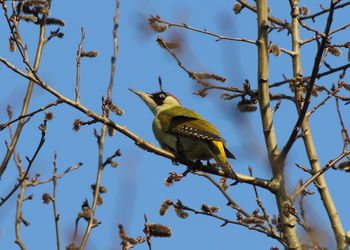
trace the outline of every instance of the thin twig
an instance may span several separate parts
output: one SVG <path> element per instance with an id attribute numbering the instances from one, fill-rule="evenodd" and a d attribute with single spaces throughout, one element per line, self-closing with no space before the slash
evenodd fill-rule
<path id="1" fill-rule="evenodd" d="M 259 196 L 259 194 L 256 186 L 254 184 L 253 187 L 256 199 L 257 204 L 263 212 L 264 218 L 268 224 L 270 228 L 270 230 L 274 232 L 274 229 L 271 220 L 269 220 L 269 215 L 267 214 L 265 206 L 263 206 L 262 201 Z M 252 177 L 252 167 L 249 166 L 250 177 L 251 175 Z"/>
<path id="2" fill-rule="evenodd" d="M 52 178 L 53 182 L 53 195 L 52 200 L 53 208 L 53 212 L 55 224 L 56 240 L 57 250 L 60 250 L 60 239 L 59 228 L 59 224 L 58 222 L 60 217 L 57 211 L 56 203 L 57 199 L 56 191 L 57 187 L 57 160 L 57 154 L 58 153 L 54 152 L 53 172 Z"/>
<path id="3" fill-rule="evenodd" d="M 27 156 L 28 164 L 27 168 L 24 174 L 20 179 L 19 181 L 5 198 L 2 198 L 0 203 L 0 207 L 11 197 L 22 184 L 26 179 L 32 165 L 39 152 L 43 145 L 45 141 L 45 137 L 46 133 L 45 130 L 42 130 L 40 141 L 38 145 L 34 154 L 30 160 Z"/>
<path id="4" fill-rule="evenodd" d="M 268 20 L 286 29 L 289 29 L 289 25 L 288 22 L 284 21 L 270 15 L 268 15 Z M 243 6 L 247 8 L 256 13 L 257 13 L 257 8 L 254 6 L 250 4 L 244 0 L 237 0 L 237 2 L 241 3 Z"/>
<path id="5" fill-rule="evenodd" d="M 27 117 L 31 117 L 35 115 L 35 114 L 43 111 L 49 108 L 57 105 L 62 103 L 64 101 L 58 100 L 56 100 L 56 101 L 49 104 L 37 110 L 22 116 L 20 116 L 17 118 L 6 123 L 2 124 L 0 124 L 0 131 L 4 129 L 11 124 L 20 120 Z"/>
<path id="6" fill-rule="evenodd" d="M 225 218 L 214 213 L 211 213 L 205 212 L 191 208 L 182 204 L 181 205 L 181 206 L 178 205 L 179 201 L 178 203 L 174 203 L 174 205 L 184 210 L 190 211 L 196 214 L 199 214 L 215 218 L 220 220 L 224 222 L 222 225 L 223 226 L 230 224 L 240 225 L 249 229 L 263 233 L 269 237 L 276 239 L 283 245 L 286 246 L 286 244 L 285 240 L 281 237 L 277 235 L 272 232 L 266 227 L 265 226 L 263 230 L 261 227 L 256 227 L 256 225 L 253 225 L 249 224 L 239 221 L 235 221 Z"/>
<path id="7" fill-rule="evenodd" d="M 94 131 L 94 135 L 96 136 L 98 145 L 98 168 L 96 177 L 95 188 L 93 194 L 93 203 L 92 203 L 90 219 L 87 226 L 80 245 L 79 249 L 84 249 L 94 224 L 94 216 L 97 205 L 100 192 L 100 188 L 102 175 L 104 167 L 105 167 L 103 159 L 104 145 L 105 138 L 106 136 L 107 126 L 108 125 L 104 124 L 101 129 L 101 135 L 97 135 L 97 131 Z M 114 50 L 112 58 L 111 72 L 111 76 L 109 86 L 107 90 L 107 98 L 110 99 L 113 87 L 115 70 L 115 63 L 118 50 L 117 37 L 117 33 L 119 14 L 120 5 L 120 1 L 116 0 L 116 9 L 114 18 L 113 37 L 113 46 Z M 104 104 L 102 106 L 103 117 L 108 120 L 108 113 Z"/>
<path id="8" fill-rule="evenodd" d="M 55 180 L 56 178 L 56 180 L 61 178 L 66 174 L 81 167 L 84 164 L 80 162 L 79 163 L 71 167 L 67 168 L 64 172 L 59 175 L 56 175 Z M 51 182 L 52 180 L 53 182 L 53 177 L 51 177 L 45 180 L 39 181 L 38 180 L 32 181 L 27 181 L 27 186 L 35 186 Z"/>
<path id="9" fill-rule="evenodd" d="M 21 238 L 20 230 L 21 224 L 23 221 L 24 220 L 22 216 L 22 210 L 21 210 L 24 198 L 24 194 L 26 186 L 24 181 L 26 177 L 25 173 L 24 175 L 20 175 L 23 180 L 20 185 L 21 186 L 20 193 L 18 196 L 16 207 L 16 211 L 15 228 L 16 238 L 15 242 L 22 250 L 26 250 L 27 249 L 24 244 Z"/>
<path id="10" fill-rule="evenodd" d="M 342 71 L 350 67 L 350 63 L 346 64 L 336 68 L 334 68 L 331 70 L 316 74 L 316 78 L 319 79 L 325 76 L 333 73 L 338 71 Z M 277 87 L 282 85 L 286 83 L 289 83 L 293 81 L 293 79 L 287 79 L 282 81 L 276 82 L 270 85 L 269 88 Z M 307 77 L 302 77 L 301 80 L 303 82 L 311 78 L 311 76 L 305 76 Z"/>
<path id="11" fill-rule="evenodd" d="M 249 217 L 250 215 L 250 214 L 240 207 L 228 194 L 221 185 L 216 182 L 209 174 L 197 172 L 196 174 L 200 176 L 202 176 L 206 178 L 213 184 L 217 187 L 227 200 L 229 206 L 235 209 L 244 215 L 244 216 Z"/>
<path id="12" fill-rule="evenodd" d="M 319 108 L 323 105 L 332 97 L 338 93 L 340 89 L 338 88 L 336 88 L 336 89 L 328 94 L 326 98 L 323 99 L 320 103 L 316 105 L 307 113 L 307 117 L 310 117 L 312 113 L 313 113 Z"/>
<path id="13" fill-rule="evenodd" d="M 301 41 L 300 40 L 300 44 L 301 46 L 308 43 L 313 41 L 321 37 L 321 35 L 317 35 L 315 36 L 314 36 L 308 39 Z M 346 24 L 346 25 L 340 27 L 334 30 L 329 32 L 329 36 L 336 33 L 349 27 L 350 27 L 350 24 Z"/>
<path id="14" fill-rule="evenodd" d="M 195 28 L 183 23 L 183 24 L 172 23 L 165 20 L 163 20 L 159 17 L 157 16 L 152 17 L 157 19 L 155 20 L 159 23 L 162 23 L 168 25 L 169 27 L 173 26 L 174 27 L 178 27 L 190 30 L 208 35 L 213 36 L 217 38 L 215 41 L 227 40 L 236 41 L 246 42 L 252 44 L 256 44 L 256 41 L 251 40 L 244 38 L 236 38 L 223 36 L 212 32 L 206 31 L 208 30 L 203 30 Z"/>
<path id="15" fill-rule="evenodd" d="M 112 32 L 113 36 L 113 54 L 111 58 L 111 70 L 109 86 L 107 92 L 107 98 L 109 98 L 111 97 L 112 89 L 114 84 L 115 72 L 116 67 L 115 65 L 118 54 L 119 49 L 117 31 L 118 31 L 119 23 L 119 18 L 120 0 L 116 1 L 116 12 L 114 17 L 113 20 L 114 23 Z"/>
<path id="16" fill-rule="evenodd" d="M 324 14 L 330 11 L 330 8 L 326 9 L 328 8 L 323 8 L 323 10 L 319 12 L 309 15 L 300 17 L 301 20 L 310 19 L 314 20 L 315 18 L 316 17 L 320 15 Z M 334 9 L 342 8 L 350 4 L 350 1 L 346 2 L 342 4 L 337 5 Z"/>
<path id="17" fill-rule="evenodd" d="M 349 135 L 344 123 L 340 110 L 338 98 L 336 98 L 336 106 L 337 112 L 341 126 L 342 127 L 341 132 L 343 139 L 343 150 L 346 150 L 347 146 L 348 144 L 349 146 L 350 140 Z"/>
<path id="18" fill-rule="evenodd" d="M 75 101 L 76 103 L 80 103 L 80 72 L 81 58 L 81 54 L 83 50 L 83 42 L 85 38 L 85 31 L 83 27 L 81 27 L 81 39 L 79 45 L 78 44 L 76 63 L 76 79 L 75 96 Z"/>
<path id="19" fill-rule="evenodd" d="M 311 183 L 318 177 L 321 175 L 336 164 L 338 162 L 345 157 L 350 154 L 350 150 L 346 150 L 333 160 L 329 162 L 322 168 L 320 170 L 313 174 L 313 176 L 309 178 L 306 182 L 297 189 L 290 197 L 290 198 L 293 202 L 297 196 Z"/>

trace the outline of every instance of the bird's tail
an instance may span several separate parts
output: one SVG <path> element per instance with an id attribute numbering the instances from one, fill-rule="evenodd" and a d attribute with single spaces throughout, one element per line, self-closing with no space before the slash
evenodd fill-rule
<path id="1" fill-rule="evenodd" d="M 228 163 L 225 151 L 223 142 L 219 141 L 212 141 L 213 143 L 216 147 L 218 151 L 216 154 L 214 152 L 213 156 L 216 161 L 220 166 L 225 173 L 231 178 L 239 181 L 239 179 L 237 175 L 229 163 Z"/>

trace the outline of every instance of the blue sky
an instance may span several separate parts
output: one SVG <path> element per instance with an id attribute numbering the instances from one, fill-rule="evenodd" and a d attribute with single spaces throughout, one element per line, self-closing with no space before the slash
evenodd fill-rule
<path id="1" fill-rule="evenodd" d="M 158 91 L 157 77 L 162 76 L 164 88 L 179 98 L 184 106 L 194 109 L 219 129 L 238 160 L 230 162 L 238 172 L 248 174 L 248 165 L 252 166 L 254 175 L 264 178 L 272 178 L 267 162 L 259 112 L 249 113 L 239 113 L 236 108 L 237 100 L 227 101 L 220 99 L 221 91 L 211 91 L 206 99 L 192 94 L 199 87 L 155 41 L 159 34 L 167 40 L 175 36 L 183 38 L 184 44 L 179 57 L 190 70 L 197 72 L 206 71 L 224 76 L 228 79 L 226 85 L 241 87 L 245 79 L 249 79 L 252 88 L 256 89 L 257 51 L 255 45 L 229 41 L 216 42 L 215 38 L 181 29 L 173 28 L 161 34 L 152 33 L 147 27 L 147 18 L 151 15 L 160 15 L 163 19 L 176 23 L 183 23 L 226 36 L 241 37 L 257 40 L 256 16 L 246 9 L 238 16 L 232 12 L 233 1 L 183 0 L 171 1 L 135 0 L 121 2 L 118 36 L 119 42 L 116 77 L 112 98 L 114 103 L 126 111 L 123 116 L 110 116 L 117 123 L 126 127 L 148 141 L 157 144 L 151 130 L 153 116 L 146 106 L 128 88 L 151 92 Z M 118 158 L 119 166 L 115 169 L 108 167 L 103 172 L 102 185 L 108 187 L 108 193 L 103 195 L 105 204 L 97 208 L 96 218 L 102 221 L 101 225 L 92 231 L 87 249 L 118 249 L 120 240 L 118 236 L 117 223 L 123 223 L 129 235 L 135 237 L 142 234 L 144 212 L 148 215 L 149 221 L 168 225 L 172 228 L 173 238 L 153 238 L 153 249 L 268 249 L 273 246 L 281 246 L 278 242 L 259 233 L 234 225 L 220 227 L 221 222 L 209 217 L 192 214 L 186 219 L 179 219 L 172 210 L 162 217 L 157 212 L 163 200 L 168 199 L 175 201 L 179 199 L 187 206 L 197 209 L 204 203 L 219 206 L 222 215 L 235 220 L 236 212 L 226 207 L 226 201 L 219 191 L 204 178 L 190 175 L 171 187 L 166 187 L 163 182 L 170 172 L 181 172 L 186 169 L 182 166 L 174 166 L 169 160 L 147 152 L 135 146 L 134 142 L 119 133 L 106 139 L 105 156 L 110 156 L 117 149 L 121 149 L 122 157 Z M 81 73 L 81 103 L 96 112 L 100 112 L 101 97 L 105 96 L 110 74 L 110 58 L 112 54 L 112 20 L 115 9 L 114 1 L 76 1 L 64 2 L 52 1 L 51 16 L 65 20 L 66 26 L 60 29 L 65 35 L 63 39 L 54 39 L 45 46 L 39 74 L 46 82 L 69 98 L 74 98 L 76 53 L 81 34 L 80 30 L 83 26 L 87 35 L 83 46 L 85 50 L 98 50 L 101 54 L 96 58 L 82 58 Z M 87 116 L 64 104 L 51 109 L 55 118 L 48 123 L 48 131 L 45 144 L 31 170 L 32 176 L 40 172 L 42 179 L 50 178 L 52 171 L 53 152 L 57 151 L 57 165 L 60 173 L 79 162 L 85 163 L 80 169 L 68 174 L 58 182 L 58 210 L 61 216 L 60 225 L 63 246 L 68 245 L 82 201 L 86 198 L 92 203 L 90 187 L 95 181 L 98 154 L 96 139 L 93 135 L 93 128 L 100 129 L 101 125 L 84 126 L 77 132 L 72 131 L 72 123 L 77 118 L 88 120 Z M 34 199 L 24 203 L 22 216 L 32 224 L 28 227 L 22 226 L 22 238 L 28 249 L 53 249 L 55 245 L 54 223 L 50 206 L 42 204 L 41 193 L 52 191 L 52 183 L 26 189 L 26 195 L 34 194 Z M 312 131 L 322 166 L 335 157 L 342 151 L 342 142 L 335 104 L 332 99 L 311 118 Z M 16 115 L 20 112 L 27 82 L 1 64 L 0 123 L 7 122 L 6 106 L 10 103 Z M 326 177 L 345 229 L 349 229 L 350 221 L 345 190 L 349 188 L 347 175 L 339 171 L 329 170 Z M 311 224 L 322 227 L 326 247 L 334 248 L 334 242 L 329 223 L 317 193 L 307 198 L 307 214 Z M 15 195 L 1 208 L 0 229 L 0 241 L 3 249 L 16 249 L 14 231 Z M 294 105 L 284 99 L 274 118 L 280 148 L 284 145 L 297 117 Z M 16 150 L 22 157 L 31 156 L 40 138 L 40 132 L 37 128 L 43 120 L 44 114 L 39 113 L 26 125 Z M 300 139 L 295 144 L 288 158 L 287 167 L 289 190 L 293 189 L 300 178 L 309 178 L 306 174 L 295 168 L 294 163 L 309 166 Z M 240 184 L 229 191 L 235 201 L 250 213 L 257 208 L 253 188 L 245 184 Z M 292 75 L 290 56 L 283 54 L 279 57 L 270 56 L 270 83 L 281 80 L 284 73 L 289 79 Z M 11 53 L 7 50 L 9 33 L 4 19 L 0 14 L 0 55 L 24 70 L 18 53 Z M 31 24 L 21 23 L 21 31 L 33 61 L 38 29 Z M 0 183 L 0 196 L 6 194 L 16 182 L 17 170 L 12 160 Z M 29 110 L 33 111 L 55 100 L 53 96 L 36 86 Z M 316 50 L 314 43 L 302 47 L 302 60 L 304 75 L 310 75 Z M 270 1 L 273 16 L 289 20 L 289 1 Z M 277 210 L 274 198 L 269 192 L 258 189 L 269 214 L 275 214 Z M 270 41 L 290 50 L 290 37 L 284 32 L 270 34 Z M 332 30 L 347 23 L 346 9 L 337 10 Z M 336 67 L 347 63 L 346 50 L 342 50 L 343 57 L 327 57 L 327 62 Z M 0 131 L 0 159 L 5 153 L 4 139 L 9 141 L 8 130 Z M 332 37 L 334 43 L 346 42 L 350 32 L 346 30 Z M 328 86 L 337 82 L 338 74 L 319 80 L 316 84 Z M 312 13 L 319 10 L 319 4 L 309 1 L 302 1 L 300 5 L 309 5 Z M 341 105 L 345 124 L 349 124 L 349 106 Z M 325 18 L 319 18 L 316 23 L 307 22 L 310 26 L 323 29 Z M 293 95 L 286 86 L 271 92 Z M 310 32 L 301 32 L 302 40 L 314 35 Z M 322 93 L 310 106 L 320 102 L 326 96 Z M 81 221 L 79 228 L 82 234 L 87 223 Z M 134 249 L 149 249 L 145 243 Z M 57 28 L 48 26 L 48 32 Z M 316 191 L 315 187 L 310 187 L 310 191 Z M 347 74 L 344 81 L 350 81 Z M 322 66 L 321 71 L 328 70 Z"/>

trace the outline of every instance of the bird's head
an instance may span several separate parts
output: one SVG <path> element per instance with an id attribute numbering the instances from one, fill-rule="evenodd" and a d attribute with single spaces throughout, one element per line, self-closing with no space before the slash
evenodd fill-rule
<path id="1" fill-rule="evenodd" d="M 151 94 L 136 90 L 129 88 L 129 90 L 138 95 L 145 103 L 155 115 L 161 111 L 176 106 L 181 106 L 180 102 L 179 101 L 176 97 L 169 93 L 162 91 L 156 92 Z"/>

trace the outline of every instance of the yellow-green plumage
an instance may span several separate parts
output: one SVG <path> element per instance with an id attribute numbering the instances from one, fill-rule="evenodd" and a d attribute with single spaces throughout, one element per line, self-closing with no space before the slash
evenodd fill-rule
<path id="1" fill-rule="evenodd" d="M 235 158 L 234 155 L 224 146 L 225 140 L 221 136 L 218 130 L 210 123 L 198 114 L 191 110 L 180 106 L 176 106 L 162 111 L 156 116 L 154 123 L 158 122 L 163 133 L 162 132 L 157 140 L 161 142 L 162 147 L 175 153 L 179 153 L 177 147 L 178 143 L 184 145 L 180 153 L 190 160 L 207 160 L 211 158 L 215 159 L 219 165 L 223 168 L 224 172 L 228 173 L 231 177 L 236 178 L 236 175 L 227 161 L 227 158 Z M 162 143 L 166 138 L 167 133 L 173 135 L 172 137 L 168 137 L 168 141 L 163 146 Z M 156 136 L 159 132 L 154 131 Z M 178 141 L 174 141 L 174 136 Z M 154 129 L 159 126 L 153 126 Z"/>
<path id="2" fill-rule="evenodd" d="M 237 176 L 228 162 L 226 158 L 235 158 L 233 154 L 226 148 L 225 141 L 221 136 L 219 132 L 216 128 L 197 113 L 189 109 L 182 107 L 179 101 L 172 95 L 163 91 L 158 92 L 151 94 L 146 93 L 133 89 L 129 89 L 141 98 L 150 109 L 155 116 L 152 126 L 153 131 L 155 136 L 162 148 L 173 153 L 178 157 L 182 157 L 190 161 L 215 159 L 215 160 L 229 177 L 239 180 Z"/>

